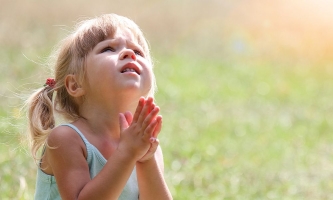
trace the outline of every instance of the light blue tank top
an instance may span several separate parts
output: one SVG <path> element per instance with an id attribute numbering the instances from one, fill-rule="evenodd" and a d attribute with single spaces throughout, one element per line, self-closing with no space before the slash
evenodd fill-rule
<path id="1" fill-rule="evenodd" d="M 54 176 L 45 174 L 39 167 L 37 171 L 37 176 L 35 196 L 35 200 L 60 200 L 61 198 L 58 189 L 56 181 Z M 84 142 L 86 146 L 87 152 L 87 162 L 89 166 L 90 177 L 93 178 L 99 173 L 106 163 L 107 161 L 99 151 L 96 147 L 89 143 L 88 141 L 80 131 L 78 128 L 71 124 L 65 124 L 62 126 L 68 126 L 75 130 L 80 136 Z M 118 200 L 138 200 L 139 194 L 138 184 L 137 181 L 136 170 L 134 169 L 121 194 Z"/>

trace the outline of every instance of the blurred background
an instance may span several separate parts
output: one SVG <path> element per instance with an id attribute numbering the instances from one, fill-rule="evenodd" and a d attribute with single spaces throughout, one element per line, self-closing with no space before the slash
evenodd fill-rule
<path id="1" fill-rule="evenodd" d="M 155 72 L 159 89 L 156 98 L 164 119 L 163 130 L 159 137 L 165 158 L 165 178 L 175 199 L 322 199 L 333 199 L 333 106 L 331 99 L 333 95 L 333 56 L 333 0 L 274 0 L 270 1 L 248 0 L 223 1 L 219 0 L 177 0 L 95 1 L 0 0 L 0 186 L 0 199 L 33 199 L 35 183 L 36 166 L 30 154 L 26 139 L 26 114 L 20 110 L 24 102 L 22 98 L 41 86 L 50 75 L 50 70 L 43 65 L 56 44 L 69 33 L 75 23 L 81 20 L 107 13 L 115 13 L 129 17 L 140 26 L 150 44 L 155 64 Z"/>

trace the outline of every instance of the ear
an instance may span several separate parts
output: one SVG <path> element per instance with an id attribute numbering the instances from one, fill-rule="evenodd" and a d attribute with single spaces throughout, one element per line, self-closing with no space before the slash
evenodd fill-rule
<path id="1" fill-rule="evenodd" d="M 67 75 L 65 79 L 65 86 L 67 90 L 67 91 L 71 96 L 76 97 L 80 97 L 84 95 L 85 93 L 84 89 L 81 86 L 78 82 L 76 76 L 71 74 L 72 75 Z"/>

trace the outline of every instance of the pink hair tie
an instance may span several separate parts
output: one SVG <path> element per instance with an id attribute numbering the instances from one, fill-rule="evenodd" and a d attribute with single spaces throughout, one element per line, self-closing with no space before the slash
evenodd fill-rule
<path id="1" fill-rule="evenodd" d="M 55 86 L 56 82 L 54 78 L 47 78 L 46 83 L 45 82 L 44 87 L 47 86 L 51 87 L 52 88 Z"/>

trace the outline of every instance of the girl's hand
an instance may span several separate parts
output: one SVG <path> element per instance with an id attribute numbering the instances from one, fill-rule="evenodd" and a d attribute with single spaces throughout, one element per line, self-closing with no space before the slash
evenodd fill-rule
<path id="1" fill-rule="evenodd" d="M 127 156 L 134 157 L 137 161 L 142 158 L 144 158 L 148 151 L 152 151 L 155 152 L 158 143 L 153 145 L 151 145 L 150 138 L 158 135 L 161 121 L 161 117 L 157 116 L 159 109 L 153 102 L 153 98 L 148 98 L 146 101 L 144 98 L 140 98 L 139 103 L 135 112 L 134 117 L 130 112 L 120 113 L 119 115 L 120 129 L 121 133 L 120 140 L 117 150 L 126 155 Z"/>
<path id="2" fill-rule="evenodd" d="M 158 146 L 159 146 L 159 140 L 157 139 L 158 135 L 160 132 L 162 125 L 162 116 L 158 115 L 160 116 L 157 116 L 154 122 L 154 128 L 155 126 L 152 137 L 150 139 L 151 144 L 150 147 L 145 155 L 139 160 L 137 161 L 142 163 L 148 160 L 149 160 L 154 157 L 156 151 Z"/>

